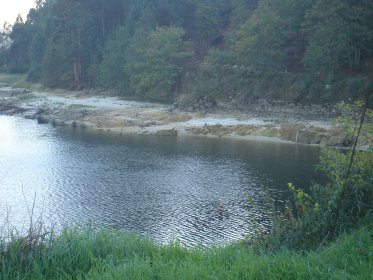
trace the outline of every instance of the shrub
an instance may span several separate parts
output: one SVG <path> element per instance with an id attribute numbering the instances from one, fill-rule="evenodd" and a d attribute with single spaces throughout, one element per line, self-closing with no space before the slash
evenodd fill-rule
<path id="1" fill-rule="evenodd" d="M 253 242 L 255 246 L 275 250 L 282 248 L 302 250 L 316 249 L 327 241 L 336 239 L 342 233 L 350 230 L 372 219 L 373 215 L 373 154 L 372 150 L 364 151 L 356 151 L 354 146 L 349 152 L 332 149 L 326 149 L 322 151 L 317 169 L 325 173 L 329 181 L 325 186 L 317 185 L 312 186 L 309 196 L 300 189 L 296 189 L 290 182 L 289 189 L 293 196 L 293 203 L 288 205 L 282 215 L 273 214 L 272 221 L 272 228 L 269 234 Z M 344 123 L 347 130 L 351 130 L 352 118 L 346 117 L 338 121 Z M 367 133 L 372 131 L 372 124 L 366 123 L 361 130 Z M 368 118 L 372 116 L 372 111 L 366 110 Z M 352 139 L 357 141 L 358 136 L 352 133 Z M 363 103 L 357 103 L 358 108 Z"/>

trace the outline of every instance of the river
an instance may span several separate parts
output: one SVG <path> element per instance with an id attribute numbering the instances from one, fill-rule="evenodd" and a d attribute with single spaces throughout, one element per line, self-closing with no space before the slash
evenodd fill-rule
<path id="1" fill-rule="evenodd" d="M 280 208 L 288 198 L 287 183 L 292 181 L 297 187 L 309 188 L 311 182 L 322 180 L 322 176 L 314 170 L 321 149 L 317 147 L 279 143 L 247 141 L 232 139 L 195 137 L 187 136 L 170 137 L 137 135 L 127 136 L 111 135 L 107 133 L 58 128 L 47 125 L 38 125 L 35 121 L 0 115 L 0 224 L 11 225 L 20 230 L 27 228 L 30 214 L 36 219 L 41 217 L 46 225 L 60 228 L 64 225 L 80 225 L 89 223 L 96 227 L 102 226 L 126 230 L 150 237 L 162 244 L 175 240 L 186 246 L 201 246 L 218 245 L 237 240 L 248 234 L 253 234 L 253 220 L 264 229 L 268 229 L 267 204 L 268 193 L 274 198 Z M 248 202 L 249 197 L 253 199 L 257 206 L 253 208 Z"/>

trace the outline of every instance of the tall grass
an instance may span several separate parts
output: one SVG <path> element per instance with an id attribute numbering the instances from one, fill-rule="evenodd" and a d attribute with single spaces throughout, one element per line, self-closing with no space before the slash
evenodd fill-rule
<path id="1" fill-rule="evenodd" d="M 205 249 L 187 249 L 175 244 L 164 246 L 157 245 L 153 241 L 120 231 L 105 230 L 93 231 L 88 228 L 84 229 L 67 229 L 58 235 L 50 233 L 41 238 L 37 238 L 30 248 L 28 238 L 17 238 L 8 243 L 1 241 L 0 246 L 0 279 L 370 279 L 373 274 L 373 230 L 371 225 L 356 231 L 349 235 L 344 235 L 336 242 L 328 245 L 319 251 L 305 254 L 289 251 L 284 251 L 273 254 L 256 253 L 242 244 L 229 245 L 224 247 Z"/>

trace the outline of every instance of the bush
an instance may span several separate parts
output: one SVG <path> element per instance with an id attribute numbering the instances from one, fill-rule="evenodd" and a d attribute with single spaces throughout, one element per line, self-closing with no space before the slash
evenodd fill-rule
<path id="1" fill-rule="evenodd" d="M 281 248 L 304 250 L 316 249 L 327 241 L 334 240 L 342 233 L 353 229 L 366 222 L 371 223 L 373 216 L 373 154 L 372 150 L 364 151 L 354 151 L 354 147 L 349 152 L 332 149 L 326 149 L 322 151 L 319 164 L 316 168 L 325 173 L 329 181 L 325 186 L 317 185 L 312 186 L 310 195 L 305 194 L 301 189 L 296 189 L 290 182 L 289 189 L 293 196 L 293 202 L 287 206 L 282 215 L 272 214 L 272 228 L 269 234 L 252 242 L 257 247 L 277 250 Z M 338 121 L 345 121 L 345 128 L 351 130 L 352 119 L 346 117 Z M 365 133 L 372 132 L 373 124 L 366 123 L 362 128 Z M 371 117 L 373 111 L 367 110 L 367 116 Z M 352 134 L 353 139 L 358 136 Z"/>

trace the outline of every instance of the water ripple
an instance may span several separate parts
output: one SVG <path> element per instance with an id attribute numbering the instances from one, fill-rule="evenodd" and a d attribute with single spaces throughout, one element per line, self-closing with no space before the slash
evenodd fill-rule
<path id="1" fill-rule="evenodd" d="M 32 205 L 35 197 L 35 214 L 43 214 L 47 223 L 81 224 L 89 221 L 95 225 L 123 229 L 149 236 L 162 243 L 177 240 L 185 246 L 204 246 L 220 244 L 240 239 L 245 235 L 253 233 L 253 220 L 264 228 L 269 228 L 268 219 L 265 215 L 267 193 L 262 189 L 266 185 L 280 206 L 287 198 L 286 185 L 288 181 L 304 186 L 319 175 L 313 171 L 313 165 L 317 160 L 319 152 L 317 148 L 268 143 L 232 141 L 186 137 L 152 137 L 148 136 L 108 137 L 107 135 L 75 131 L 57 130 L 49 126 L 38 125 L 33 121 L 0 116 L 0 206 L 0 212 L 5 213 L 11 207 L 12 223 L 16 226 L 24 225 L 28 214 L 27 205 Z M 249 196 L 257 203 L 257 209 L 252 209 L 248 203 Z"/>

